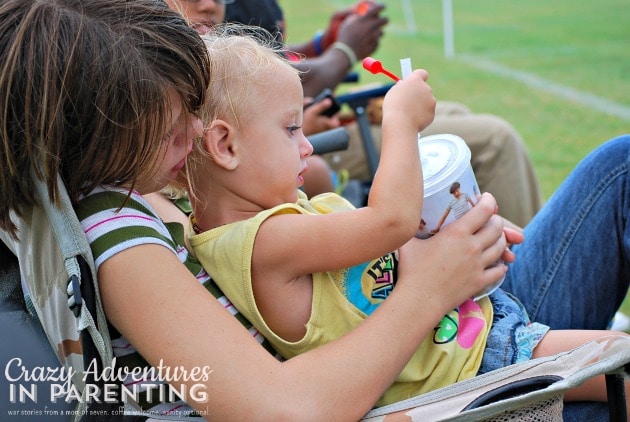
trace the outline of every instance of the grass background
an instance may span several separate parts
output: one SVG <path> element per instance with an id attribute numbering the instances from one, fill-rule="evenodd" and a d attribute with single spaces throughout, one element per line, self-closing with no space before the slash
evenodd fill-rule
<path id="1" fill-rule="evenodd" d="M 379 48 L 373 55 L 396 74 L 400 72 L 399 59 L 410 57 L 414 67 L 424 67 L 430 71 L 430 83 L 437 99 L 463 102 L 476 112 L 496 114 L 506 119 L 519 131 L 528 147 L 540 182 L 544 197 L 548 198 L 572 169 L 590 150 L 610 138 L 630 131 L 630 10 L 627 0 L 555 0 L 551 2 L 540 0 L 521 1 L 517 0 L 453 0 L 453 14 L 455 57 L 445 58 L 441 1 L 410 0 L 411 12 L 404 8 L 404 0 L 386 0 L 385 14 L 390 20 Z M 308 1 L 280 0 L 286 18 L 288 43 L 310 40 L 317 30 L 325 28 L 332 13 L 352 5 L 353 0 L 312 0 Z M 481 61 L 489 61 L 511 70 L 513 74 L 521 72 L 579 92 L 587 99 L 586 103 L 559 96 L 548 89 L 532 87 L 510 76 L 497 75 L 478 66 Z M 371 75 L 357 66 L 361 83 L 388 82 L 385 77 Z M 599 100 L 607 101 L 621 109 L 621 114 L 601 111 L 594 105 Z M 630 315 L 630 296 L 622 309 Z"/>

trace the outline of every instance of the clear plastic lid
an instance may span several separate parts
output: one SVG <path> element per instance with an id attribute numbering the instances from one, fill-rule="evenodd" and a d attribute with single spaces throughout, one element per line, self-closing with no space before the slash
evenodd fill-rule
<path id="1" fill-rule="evenodd" d="M 463 139 L 455 135 L 449 134 L 440 134 L 418 138 L 422 169 L 424 181 L 424 196 L 427 197 L 448 187 L 456 179 L 465 172 L 470 165 L 471 152 Z"/>

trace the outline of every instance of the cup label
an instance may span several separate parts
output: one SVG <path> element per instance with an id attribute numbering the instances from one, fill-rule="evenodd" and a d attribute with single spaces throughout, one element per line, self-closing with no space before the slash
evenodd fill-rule
<path id="1" fill-rule="evenodd" d="M 439 230 L 462 216 L 477 203 L 480 193 L 479 188 L 471 168 L 469 168 L 445 188 L 429 196 L 424 198 L 423 209 L 418 230 L 416 237 L 424 239 L 436 234 Z"/>

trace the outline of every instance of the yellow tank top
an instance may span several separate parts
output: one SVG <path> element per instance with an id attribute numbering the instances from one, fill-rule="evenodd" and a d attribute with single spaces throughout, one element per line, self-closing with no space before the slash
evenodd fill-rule
<path id="1" fill-rule="evenodd" d="M 307 325 L 306 335 L 298 342 L 287 342 L 275 334 L 266 324 L 256 306 L 251 283 L 251 260 L 254 241 L 258 228 L 270 216 L 283 213 L 320 214 L 352 209 L 352 205 L 337 194 L 317 195 L 309 201 L 302 194 L 296 204 L 284 204 L 260 213 L 251 219 L 226 225 L 192 237 L 190 242 L 195 254 L 223 292 L 243 315 L 267 338 L 278 352 L 287 359 L 331 341 L 343 335 L 357 326 L 386 298 L 395 284 L 397 263 L 395 253 L 389 254 L 364 264 L 344 270 L 313 274 L 313 292 L 311 317 Z M 480 366 L 492 317 L 492 305 L 487 297 L 476 302 L 471 299 L 447 314 L 435 328 L 433 335 L 426 338 L 393 384 L 380 399 L 376 406 L 381 406 L 433 390 L 475 376 Z M 365 365 L 378 367 L 378 362 L 365 362 Z"/>

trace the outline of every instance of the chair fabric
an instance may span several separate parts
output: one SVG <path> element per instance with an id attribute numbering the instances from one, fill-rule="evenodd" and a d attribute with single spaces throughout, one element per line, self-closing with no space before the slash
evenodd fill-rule
<path id="1" fill-rule="evenodd" d="M 530 420 L 562 420 L 562 412 L 561 399 L 564 392 L 599 374 L 620 374 L 627 378 L 630 359 L 630 338 L 612 335 L 585 344 L 571 351 L 551 356 L 528 361 L 490 372 L 426 394 L 372 410 L 362 420 L 372 422 L 389 420 L 423 421 L 452 421 L 521 420 L 522 414 L 527 414 Z M 469 410 L 463 409 L 480 396 L 502 386 L 518 380 L 533 379 L 550 375 L 561 378 L 545 387 Z M 625 409 L 614 410 L 625 413 Z"/>

